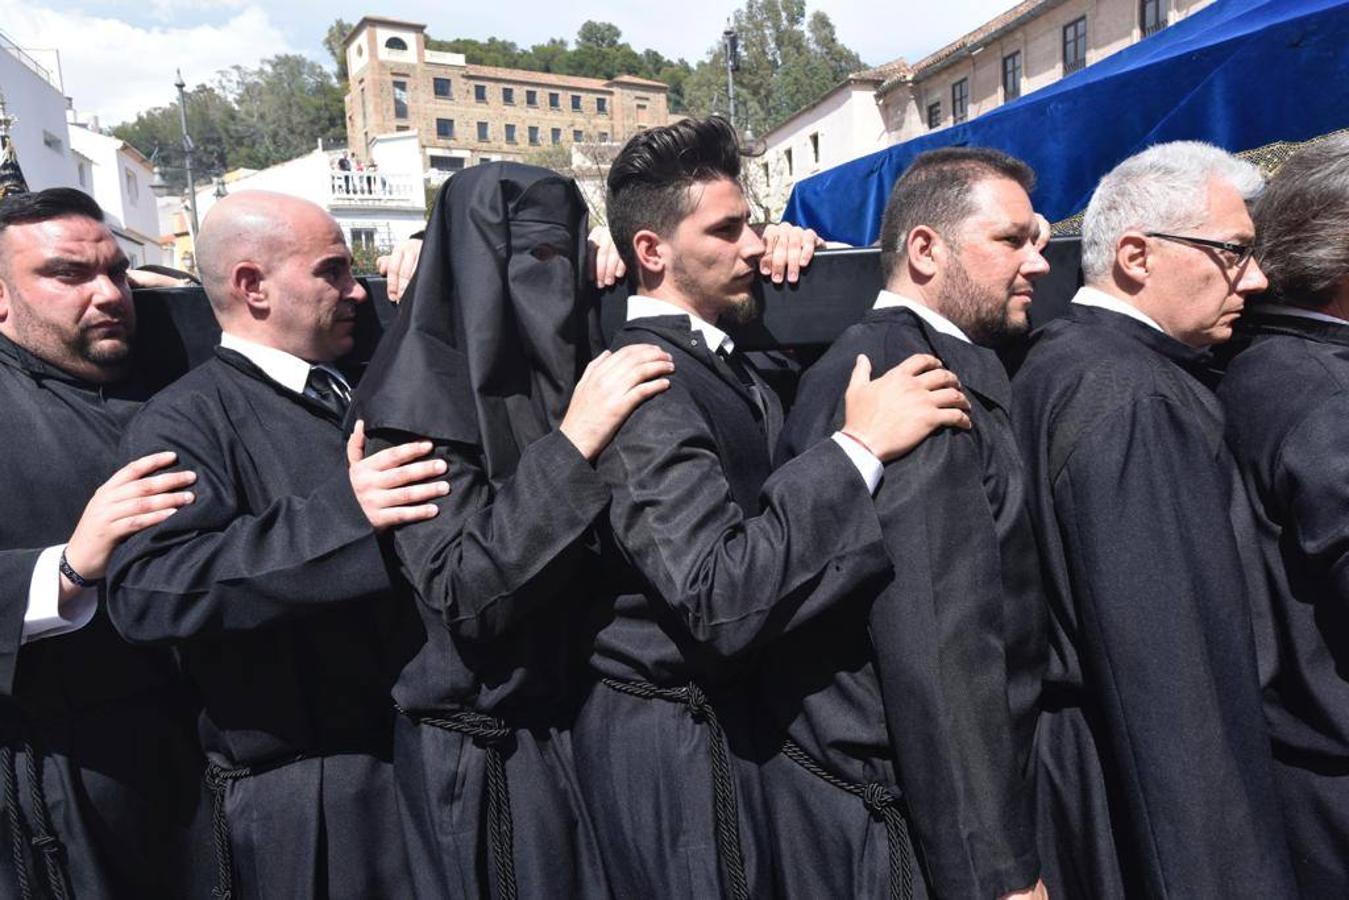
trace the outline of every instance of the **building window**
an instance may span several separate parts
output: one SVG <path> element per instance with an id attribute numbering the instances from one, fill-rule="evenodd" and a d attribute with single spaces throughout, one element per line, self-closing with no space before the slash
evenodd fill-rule
<path id="1" fill-rule="evenodd" d="M 572 140 L 576 143 L 580 143 L 584 141 L 584 131 L 577 129 L 579 130 L 573 130 L 572 135 Z"/>
<path id="2" fill-rule="evenodd" d="M 560 97 L 560 93 L 556 92 L 549 92 L 548 97 L 550 109 L 561 109 Z"/>
<path id="3" fill-rule="evenodd" d="M 446 78 L 433 78 L 433 93 L 436 98 L 453 99 L 452 83 L 450 79 Z"/>
<path id="4" fill-rule="evenodd" d="M 502 87 L 502 100 L 504 104 L 511 105 L 515 104 L 514 88 L 508 87 Z"/>
<path id="5" fill-rule="evenodd" d="M 1021 52 L 1017 51 L 1004 57 L 1002 63 L 1002 82 L 1004 94 L 1004 101 L 1009 101 L 1018 98 L 1021 94 L 1022 65 Z"/>
<path id="6" fill-rule="evenodd" d="M 465 159 L 461 157 L 432 154 L 429 158 L 431 168 L 440 171 L 445 171 L 452 172 L 462 170 L 465 166 Z"/>
<path id="7" fill-rule="evenodd" d="M 483 103 L 488 102 L 486 85 L 476 84 L 478 85 L 474 85 L 474 98 L 476 102 Z"/>
<path id="8" fill-rule="evenodd" d="M 791 148 L 787 148 L 784 152 L 784 159 L 786 172 L 788 177 L 793 176 L 794 172 L 793 152 Z"/>
<path id="9" fill-rule="evenodd" d="M 967 79 L 961 79 L 952 85 L 952 105 L 953 125 L 965 122 L 968 117 L 969 84 Z"/>
<path id="10" fill-rule="evenodd" d="M 404 125 L 399 125 L 395 126 L 395 132 L 406 132 L 410 130 L 410 126 Z"/>
<path id="11" fill-rule="evenodd" d="M 1080 70 L 1086 65 L 1087 43 L 1087 18 L 1083 16 L 1063 27 L 1063 67 L 1065 75 Z"/>
<path id="12" fill-rule="evenodd" d="M 596 110 L 599 115 L 607 114 L 608 109 L 607 104 L 607 98 L 603 97 L 596 97 Z"/>
<path id="13" fill-rule="evenodd" d="M 761 164 L 761 169 L 762 181 L 766 187 L 770 182 L 770 166 L 767 162 Z"/>
<path id="14" fill-rule="evenodd" d="M 351 228 L 351 246 L 353 250 L 373 250 L 375 247 L 376 229 L 372 228 Z"/>
<path id="15" fill-rule="evenodd" d="M 506 124 L 504 126 L 505 142 L 512 144 L 517 143 L 516 136 L 516 125 L 512 124 Z"/>
<path id="16" fill-rule="evenodd" d="M 89 179 L 89 166 L 84 162 L 82 161 L 78 163 L 78 175 L 79 185 L 82 187 L 87 187 Z"/>
<path id="17" fill-rule="evenodd" d="M 927 122 L 929 129 L 935 129 L 941 126 L 942 115 L 940 101 L 936 101 L 928 105 L 927 110 Z"/>
<path id="18" fill-rule="evenodd" d="M 574 111 L 582 111 L 582 96 L 574 94 L 571 97 L 571 109 Z"/>
<path id="19" fill-rule="evenodd" d="M 1140 27 L 1144 38 L 1166 27 L 1167 23 L 1166 13 L 1163 0 L 1140 0 Z"/>
<path id="20" fill-rule="evenodd" d="M 128 167 L 124 169 L 124 176 L 127 198 L 132 205 L 138 205 L 139 201 L 139 185 L 138 180 L 134 171 Z"/>
<path id="21" fill-rule="evenodd" d="M 392 83 L 394 107 L 394 117 L 397 119 L 408 119 L 408 96 L 407 81 L 395 80 Z"/>
<path id="22" fill-rule="evenodd" d="M 537 90 L 526 90 L 526 105 L 530 107 L 538 107 L 538 94 Z"/>
<path id="23" fill-rule="evenodd" d="M 403 51 L 408 50 L 408 45 L 403 39 L 395 36 L 387 39 L 384 45 L 388 50 Z"/>
<path id="24" fill-rule="evenodd" d="M 47 148 L 59 153 L 63 152 L 63 142 L 56 136 L 44 130 L 43 135 L 43 143 Z"/>
<path id="25" fill-rule="evenodd" d="M 562 128 L 553 127 L 550 136 L 552 145 L 557 145 L 561 143 L 562 135 Z"/>
<path id="26" fill-rule="evenodd" d="M 488 156 L 481 156 L 476 163 L 480 165 L 490 163 L 494 160 Z"/>
<path id="27" fill-rule="evenodd" d="M 609 133 L 604 131 L 598 132 L 598 143 L 609 143 Z"/>
<path id="28" fill-rule="evenodd" d="M 810 134 L 809 138 L 812 154 L 812 162 L 817 165 L 820 161 L 820 143 L 819 132 Z"/>
<path id="29" fill-rule="evenodd" d="M 438 139 L 451 140 L 455 137 L 454 128 L 454 119 L 436 118 L 436 134 Z"/>
<path id="30" fill-rule="evenodd" d="M 536 146 L 540 145 L 540 130 L 538 126 L 528 126 L 528 143 L 532 146 Z"/>
<path id="31" fill-rule="evenodd" d="M 489 123 L 481 121 L 477 123 L 477 140 L 481 142 L 485 142 L 490 140 Z"/>

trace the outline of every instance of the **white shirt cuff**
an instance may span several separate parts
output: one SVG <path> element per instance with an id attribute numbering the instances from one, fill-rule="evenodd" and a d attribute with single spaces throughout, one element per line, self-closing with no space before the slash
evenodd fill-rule
<path id="1" fill-rule="evenodd" d="M 866 483 L 870 493 L 874 495 L 883 473 L 883 464 L 876 456 L 860 443 L 839 430 L 832 435 L 832 439 L 843 449 Z"/>
<path id="2" fill-rule="evenodd" d="M 97 610 L 98 592 L 96 588 L 85 589 L 63 603 L 60 598 L 61 590 L 59 560 L 66 547 L 62 544 L 46 548 L 40 555 L 33 571 L 22 631 L 21 644 L 76 631 L 89 623 Z"/>

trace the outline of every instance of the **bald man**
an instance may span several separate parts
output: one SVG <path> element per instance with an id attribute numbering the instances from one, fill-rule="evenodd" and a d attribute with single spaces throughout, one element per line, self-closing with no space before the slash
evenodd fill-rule
<path id="1" fill-rule="evenodd" d="M 121 449 L 128 459 L 144 455 L 143 446 L 176 451 L 178 465 L 197 472 L 195 504 L 123 546 L 109 568 L 108 605 L 116 628 L 132 642 L 171 645 L 202 702 L 199 733 L 209 760 L 207 779 L 214 803 L 218 891 L 232 897 L 401 897 L 409 893 L 391 775 L 392 681 L 404 660 L 397 653 L 407 608 L 392 590 L 381 536 L 392 525 L 434 517 L 432 500 L 447 493 L 443 462 L 424 458 L 431 444 L 404 444 L 363 459 L 361 429 L 344 442 L 343 421 L 352 384 L 338 361 L 353 348 L 356 311 L 367 295 L 352 275 L 350 254 L 336 221 L 316 205 L 280 195 L 246 191 L 220 201 L 204 221 L 196 246 L 203 283 L 223 332 L 216 356 L 156 396 L 130 424 Z"/>

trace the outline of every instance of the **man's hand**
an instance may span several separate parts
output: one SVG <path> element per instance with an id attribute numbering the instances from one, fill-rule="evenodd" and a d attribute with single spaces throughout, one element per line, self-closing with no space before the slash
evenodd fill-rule
<path id="1" fill-rule="evenodd" d="M 826 244 L 813 229 L 805 229 L 786 223 L 764 225 L 761 237 L 765 244 L 765 251 L 760 261 L 760 273 L 771 278 L 773 282 L 781 284 L 785 276 L 787 283 L 796 283 L 799 278 L 800 270 L 808 266 L 816 250 Z"/>
<path id="2" fill-rule="evenodd" d="M 1039 880 L 1034 886 L 1022 891 L 1017 891 L 1004 895 L 998 900 L 1048 900 L 1048 892 L 1042 880 Z"/>
<path id="3" fill-rule="evenodd" d="M 194 282 L 189 278 L 180 278 L 158 272 L 154 272 L 141 269 L 130 269 L 127 273 L 128 284 L 133 288 L 168 288 L 194 285 Z"/>
<path id="4" fill-rule="evenodd" d="M 669 387 L 667 375 L 674 370 L 673 359 L 668 353 L 653 345 L 640 344 L 623 347 L 616 352 L 605 351 L 589 363 L 577 384 L 559 429 L 587 460 L 593 461 L 609 442 L 632 411 L 645 400 Z"/>
<path id="5" fill-rule="evenodd" d="M 67 543 L 66 558 L 71 568 L 82 577 L 93 580 L 104 578 L 111 553 L 123 540 L 141 530 L 165 520 L 179 508 L 194 501 L 194 494 L 182 490 L 196 481 L 196 473 L 188 471 L 152 474 L 176 462 L 176 453 L 167 451 L 143 456 L 120 469 L 95 491 Z M 62 594 L 74 594 L 79 588 L 62 576 Z"/>
<path id="6" fill-rule="evenodd" d="M 391 302 L 398 303 L 416 269 L 423 243 L 422 239 L 410 238 L 387 255 L 380 255 L 376 261 L 376 267 L 379 274 L 387 278 L 386 292 Z"/>
<path id="7" fill-rule="evenodd" d="M 876 380 L 871 380 L 871 364 L 866 356 L 859 354 L 845 394 L 845 420 L 842 432 L 862 444 L 883 462 L 902 456 L 910 451 L 935 430 L 942 427 L 970 428 L 969 403 L 960 389 L 956 375 L 941 367 L 939 360 L 929 355 L 914 354 Z"/>
<path id="8" fill-rule="evenodd" d="M 429 481 L 447 471 L 447 464 L 441 459 L 423 459 L 434 449 L 431 441 L 416 441 L 390 447 L 367 458 L 364 454 L 366 441 L 363 421 L 358 420 L 347 444 L 349 475 L 353 491 L 364 514 L 376 532 L 381 533 L 393 526 L 430 519 L 439 513 L 437 507 L 428 502 L 449 493 L 451 487 L 447 481 Z"/>
<path id="9" fill-rule="evenodd" d="M 626 269 L 617 248 L 607 227 L 600 225 L 591 230 L 587 240 L 588 257 L 587 262 L 587 271 L 592 281 L 600 288 L 611 287 L 626 275 Z"/>

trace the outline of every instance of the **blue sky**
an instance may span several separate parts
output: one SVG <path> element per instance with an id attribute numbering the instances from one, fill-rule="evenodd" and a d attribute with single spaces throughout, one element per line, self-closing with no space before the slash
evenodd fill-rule
<path id="1" fill-rule="evenodd" d="M 0 0 L 0 30 L 25 49 L 59 49 L 65 89 L 82 115 L 96 115 L 108 125 L 133 117 L 138 110 L 172 101 L 174 70 L 180 66 L 189 85 L 212 80 L 215 72 L 233 65 L 251 66 L 275 53 L 298 52 L 329 64 L 320 42 L 329 24 L 338 17 L 354 22 L 368 13 L 426 23 L 436 37 L 503 37 L 525 47 L 555 37 L 572 38 L 587 18 L 612 22 L 622 30 L 624 39 L 640 50 L 649 48 L 696 63 L 717 40 L 737 0 L 681 0 L 677 21 L 656 17 L 650 11 L 664 5 L 596 0 L 574 11 L 561 11 L 555 0 L 506 0 L 500 3 L 450 3 L 409 0 L 377 5 L 341 0 L 322 3 L 304 0 L 275 5 L 247 0 L 99 0 L 35 3 L 30 0 Z M 842 41 L 873 66 L 900 56 L 914 61 L 1015 4 L 1016 0 L 942 0 L 935 2 L 856 0 L 808 0 L 808 10 L 826 8 Z"/>

